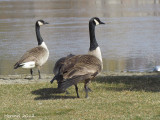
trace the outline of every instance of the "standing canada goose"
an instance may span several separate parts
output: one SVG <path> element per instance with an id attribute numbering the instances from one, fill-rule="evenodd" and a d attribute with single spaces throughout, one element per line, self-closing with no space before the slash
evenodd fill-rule
<path id="1" fill-rule="evenodd" d="M 101 22 L 99 18 L 95 17 L 94 17 L 90 19 L 89 24 L 90 43 L 90 46 L 88 54 L 84 55 L 77 55 L 66 57 L 63 61 L 58 71 L 55 76 L 51 81 L 51 83 L 56 79 L 58 82 L 58 89 L 61 91 L 66 91 L 67 88 L 73 85 L 75 86 L 76 94 L 77 92 L 77 97 L 79 98 L 78 88 L 77 84 L 81 82 L 84 82 L 84 86 L 86 94 L 86 99 L 88 96 L 88 92 L 89 90 L 88 85 L 89 81 L 95 77 L 103 68 L 103 66 L 101 52 L 100 48 L 96 40 L 95 33 L 95 26 L 101 24 L 106 24 L 102 22 Z"/>
<path id="2" fill-rule="evenodd" d="M 34 48 L 33 48 L 25 53 L 18 62 L 14 65 L 14 69 L 18 69 L 16 68 L 21 67 L 26 69 L 30 69 L 31 77 L 32 75 L 31 79 L 33 79 L 33 72 L 32 68 L 36 67 L 38 68 L 39 78 L 40 79 L 41 79 L 40 68 L 48 59 L 49 55 L 49 51 L 47 47 L 40 34 L 40 26 L 47 24 L 50 24 L 42 20 L 38 20 L 38 22 L 37 20 L 35 24 L 35 28 L 38 44 L 38 46 Z"/>

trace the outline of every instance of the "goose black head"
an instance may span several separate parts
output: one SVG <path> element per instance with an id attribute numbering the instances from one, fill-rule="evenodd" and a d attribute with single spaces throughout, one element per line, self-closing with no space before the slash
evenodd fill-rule
<path id="1" fill-rule="evenodd" d="M 106 24 L 104 23 L 97 17 L 94 17 L 90 19 L 89 23 L 91 23 L 95 25 L 95 26 L 101 24 Z"/>
<path id="2" fill-rule="evenodd" d="M 41 26 L 46 24 L 50 24 L 49 23 L 44 21 L 45 20 L 37 20 L 36 25 Z"/>

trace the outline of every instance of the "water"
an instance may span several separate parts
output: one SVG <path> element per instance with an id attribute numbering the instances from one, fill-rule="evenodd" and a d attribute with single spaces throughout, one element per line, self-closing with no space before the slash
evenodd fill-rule
<path id="1" fill-rule="evenodd" d="M 41 33 L 43 38 L 47 45 L 50 52 L 50 56 L 48 62 L 43 66 L 42 73 L 52 73 L 52 71 L 55 61 L 64 56 L 71 53 L 74 54 L 84 54 L 88 52 L 89 44 L 88 22 L 91 17 L 98 16 L 102 21 L 106 23 L 105 25 L 96 26 L 96 37 L 102 52 L 104 64 L 104 72 L 113 71 L 111 72 L 132 71 L 143 72 L 151 70 L 155 65 L 160 65 L 160 20 L 160 0 L 91 0 L 51 0 L 14 0 L 0 0 L 0 74 L 17 74 L 28 73 L 28 70 L 24 70 L 20 69 L 14 70 L 13 66 L 23 54 L 26 51 L 38 45 L 37 44 L 35 33 L 35 20 L 42 19 L 50 23 L 50 24 L 41 27 Z"/>

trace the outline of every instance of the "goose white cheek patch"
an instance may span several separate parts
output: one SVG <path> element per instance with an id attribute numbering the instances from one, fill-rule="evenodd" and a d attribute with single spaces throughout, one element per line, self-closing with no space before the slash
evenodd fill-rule
<path id="1" fill-rule="evenodd" d="M 35 62 L 33 61 L 29 61 L 31 62 L 22 63 L 21 66 L 22 64 L 22 68 L 28 69 L 36 67 L 35 66 Z"/>
<path id="2" fill-rule="evenodd" d="M 99 25 L 99 23 L 95 18 L 94 21 L 96 24 L 97 25 Z"/>
<path id="3" fill-rule="evenodd" d="M 38 23 L 40 26 L 44 24 L 43 23 L 39 21 L 38 22 Z"/>

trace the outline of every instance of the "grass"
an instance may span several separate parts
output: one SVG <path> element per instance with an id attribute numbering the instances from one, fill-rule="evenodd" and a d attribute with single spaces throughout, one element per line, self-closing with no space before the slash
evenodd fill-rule
<path id="1" fill-rule="evenodd" d="M 37 120 L 41 119 L 46 120 L 99 120 L 160 120 L 160 76 L 99 76 L 89 85 L 92 90 L 89 94 L 89 98 L 85 100 L 85 93 L 83 90 L 83 84 L 79 84 L 80 99 L 76 98 L 74 86 L 70 87 L 68 90 L 71 94 L 60 93 L 62 94 L 56 92 L 56 82 L 52 86 L 49 82 L 26 84 L 4 84 L 0 85 L 0 119 L 4 120 L 11 119 L 11 120 L 18 119 L 24 119 Z"/>

